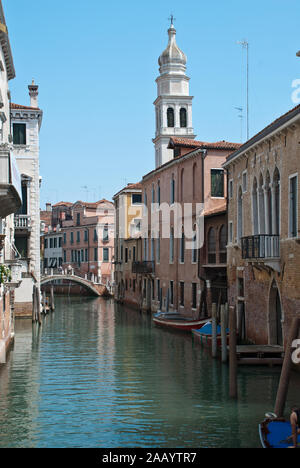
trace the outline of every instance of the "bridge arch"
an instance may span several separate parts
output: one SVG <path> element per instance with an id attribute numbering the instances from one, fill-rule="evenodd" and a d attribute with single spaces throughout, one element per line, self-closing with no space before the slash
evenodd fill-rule
<path id="1" fill-rule="evenodd" d="M 66 275 L 58 274 L 60 275 L 45 276 L 41 278 L 41 286 L 60 280 L 69 281 L 80 285 L 84 287 L 98 297 L 106 294 L 107 292 L 107 288 L 105 285 L 101 284 L 95 284 L 90 281 L 84 279 L 80 277 L 78 277 L 74 275 Z"/>

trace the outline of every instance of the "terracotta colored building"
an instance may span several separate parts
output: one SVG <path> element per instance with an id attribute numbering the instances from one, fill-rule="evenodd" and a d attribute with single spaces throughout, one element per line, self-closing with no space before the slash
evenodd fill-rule
<path id="1" fill-rule="evenodd" d="M 82 276 L 87 275 L 89 279 L 94 278 L 98 281 L 104 284 L 112 284 L 113 280 L 114 244 L 114 206 L 112 202 L 106 200 L 102 200 L 94 203 L 86 203 L 79 201 L 72 206 L 72 219 L 63 221 L 61 230 L 62 238 L 62 255 L 63 261 L 62 268 L 74 270 L 75 274 Z"/>
<path id="2" fill-rule="evenodd" d="M 228 280 L 228 288 L 229 304 L 237 306 L 240 332 L 246 339 L 257 344 L 281 345 L 285 343 L 293 317 L 300 312 L 300 247 L 299 243 L 300 233 L 299 177 L 300 167 L 300 105 L 276 120 L 251 139 L 228 158 L 224 166 L 228 174 Z"/>

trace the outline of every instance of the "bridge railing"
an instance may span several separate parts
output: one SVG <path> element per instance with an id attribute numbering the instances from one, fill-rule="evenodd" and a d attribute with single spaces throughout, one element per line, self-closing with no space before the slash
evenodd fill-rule
<path id="1" fill-rule="evenodd" d="M 91 273 L 86 273 L 76 270 L 73 268 L 65 268 L 67 269 L 60 268 L 56 269 L 52 268 L 45 268 L 42 275 L 46 277 L 57 276 L 61 275 L 62 276 L 75 276 L 84 280 L 90 282 L 94 284 L 103 284 L 100 277 Z"/>

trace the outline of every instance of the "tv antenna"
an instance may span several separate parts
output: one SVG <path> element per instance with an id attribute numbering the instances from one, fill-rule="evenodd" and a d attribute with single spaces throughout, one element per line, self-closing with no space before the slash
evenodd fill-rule
<path id="1" fill-rule="evenodd" d="M 238 41 L 237 44 L 242 46 L 242 49 L 246 51 L 247 68 L 246 69 L 246 102 L 247 102 L 246 106 L 246 110 L 247 130 L 247 142 L 249 139 L 249 43 L 246 39 L 242 41 Z"/>

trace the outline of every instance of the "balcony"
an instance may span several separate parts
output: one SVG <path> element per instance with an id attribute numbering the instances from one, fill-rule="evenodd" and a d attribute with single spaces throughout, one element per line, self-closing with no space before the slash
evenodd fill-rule
<path id="1" fill-rule="evenodd" d="M 256 235 L 242 238 L 242 259 L 280 259 L 280 235 Z"/>
<path id="2" fill-rule="evenodd" d="M 31 217 L 27 215 L 15 215 L 14 220 L 15 229 L 18 230 L 30 230 L 31 228 Z"/>
<path id="3" fill-rule="evenodd" d="M 153 261 L 142 261 L 140 262 L 133 262 L 132 267 L 132 273 L 139 274 L 154 274 L 155 272 L 155 262 Z"/>
<path id="4" fill-rule="evenodd" d="M 4 218 L 9 215 L 18 211 L 21 206 L 22 201 L 21 186 L 21 177 L 17 165 L 16 161 L 14 157 L 4 145 L 0 145 L 0 217 Z"/>

